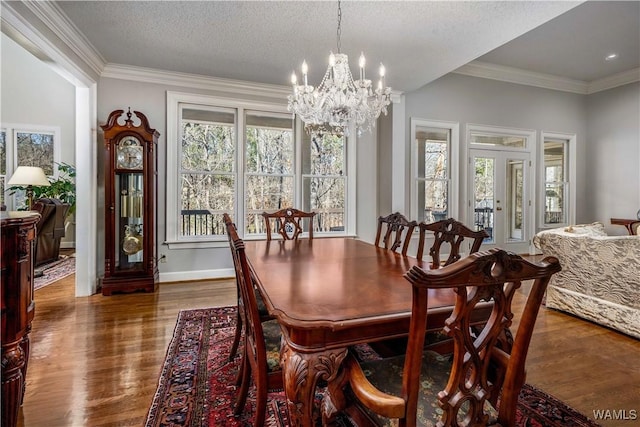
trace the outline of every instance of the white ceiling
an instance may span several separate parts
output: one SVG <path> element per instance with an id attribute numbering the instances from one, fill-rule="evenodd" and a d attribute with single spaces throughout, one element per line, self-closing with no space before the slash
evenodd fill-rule
<path id="1" fill-rule="evenodd" d="M 367 57 L 367 77 L 377 76 L 377 64 L 383 61 L 387 69 L 387 83 L 396 90 L 412 91 L 476 59 L 482 61 L 585 81 L 590 81 L 638 67 L 640 47 L 640 2 L 596 2 L 540 1 L 343 1 L 342 6 L 341 50 L 350 56 L 352 70 L 356 72 L 357 58 L 362 50 Z M 310 68 L 310 84 L 318 84 L 326 68 L 328 53 L 336 50 L 337 1 L 163 1 L 157 2 L 64 1 L 56 3 L 108 64 L 119 64 L 288 86 L 291 73 L 305 58 Z M 604 62 L 603 55 L 614 50 L 621 55 L 618 61 Z"/>

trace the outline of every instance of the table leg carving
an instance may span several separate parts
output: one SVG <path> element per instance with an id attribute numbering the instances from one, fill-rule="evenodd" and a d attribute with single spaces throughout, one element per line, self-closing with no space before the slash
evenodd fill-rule
<path id="1" fill-rule="evenodd" d="M 311 427 L 315 424 L 314 420 L 319 416 L 314 405 L 315 390 L 319 379 L 332 381 L 339 371 L 339 367 L 348 352 L 346 348 L 322 351 L 317 353 L 299 353 L 286 344 L 283 349 L 282 361 L 284 372 L 284 383 L 291 426 Z"/>
<path id="2" fill-rule="evenodd" d="M 19 341 L 2 346 L 2 426 L 15 426 L 17 423 L 18 413 L 24 391 L 25 379 L 22 373 L 25 363 L 25 355 Z"/>

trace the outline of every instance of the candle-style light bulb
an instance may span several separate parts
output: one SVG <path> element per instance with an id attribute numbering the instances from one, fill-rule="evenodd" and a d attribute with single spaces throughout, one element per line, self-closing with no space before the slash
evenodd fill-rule
<path id="1" fill-rule="evenodd" d="M 291 78 L 291 82 L 294 87 L 297 83 L 297 74 L 296 76 L 295 72 L 296 71 L 292 72 Z"/>
<path id="2" fill-rule="evenodd" d="M 359 59 L 360 75 L 360 80 L 364 80 L 365 78 L 365 68 L 366 60 L 364 55 L 362 51 Z"/>
<path id="3" fill-rule="evenodd" d="M 335 65 L 335 56 L 333 52 L 330 52 L 329 59 L 329 65 L 332 67 L 336 66 Z"/>
<path id="4" fill-rule="evenodd" d="M 304 84 L 304 86 L 307 86 L 307 80 L 308 66 L 305 59 L 304 59 L 301 68 L 301 70 L 303 74 Z"/>
<path id="5" fill-rule="evenodd" d="M 379 71 L 380 77 L 380 86 L 379 84 L 381 91 L 385 84 L 385 76 L 386 70 L 383 64 L 381 62 L 380 65 Z"/>

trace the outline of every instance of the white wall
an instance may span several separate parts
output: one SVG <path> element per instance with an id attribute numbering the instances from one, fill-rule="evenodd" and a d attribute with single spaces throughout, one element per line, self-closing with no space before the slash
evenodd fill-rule
<path id="1" fill-rule="evenodd" d="M 1 98 L 0 121 L 3 125 L 8 123 L 58 127 L 61 129 L 61 161 L 75 166 L 75 87 L 39 59 L 24 49 L 3 33 L 0 39 L 0 52 Z M 73 247 L 73 228 L 69 228 L 63 242 L 63 246 Z"/>
<path id="2" fill-rule="evenodd" d="M 609 225 L 610 218 L 636 218 L 636 213 L 640 208 L 640 83 L 634 83 L 597 93 L 588 96 L 586 156 L 586 170 L 584 186 L 588 195 L 586 207 L 590 220 L 603 221 L 609 234 L 627 234 L 623 227 Z"/>
<path id="3" fill-rule="evenodd" d="M 579 184 L 585 182 L 586 172 L 587 97 L 582 95 L 455 74 L 451 73 L 412 93 L 406 94 L 406 129 L 410 129 L 410 118 L 458 122 L 460 126 L 461 150 L 461 163 L 465 152 L 465 127 L 468 123 L 536 130 L 539 139 L 541 131 L 564 133 L 577 135 L 577 222 L 591 221 L 593 217 L 587 202 L 588 187 Z M 407 133 L 405 149 L 405 156 L 408 170 L 410 156 L 411 136 Z M 460 189 L 460 206 L 464 206 L 464 182 Z M 406 184 L 405 199 L 409 200 L 409 185 Z M 460 163 L 460 172 L 465 171 L 465 165 Z"/>

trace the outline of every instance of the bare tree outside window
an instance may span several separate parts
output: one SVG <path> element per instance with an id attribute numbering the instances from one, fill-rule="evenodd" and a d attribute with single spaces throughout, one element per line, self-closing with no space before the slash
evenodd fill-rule
<path id="1" fill-rule="evenodd" d="M 293 133 L 293 124 L 290 116 L 252 112 L 246 114 L 245 149 L 246 162 L 245 197 L 246 233 L 253 234 L 261 234 L 266 233 L 264 220 L 261 214 L 265 211 L 274 211 L 289 207 L 294 207 L 294 167 L 295 155 Z"/>
<path id="2" fill-rule="evenodd" d="M 36 166 L 42 168 L 47 176 L 54 176 L 54 135 L 49 133 L 16 132 L 17 166 Z"/>
<path id="3" fill-rule="evenodd" d="M 344 231 L 345 227 L 346 179 L 345 171 L 346 149 L 344 136 L 326 135 L 309 136 L 303 140 L 303 200 L 304 210 L 317 212 L 314 222 L 314 231 L 328 232 L 333 231 Z"/>

